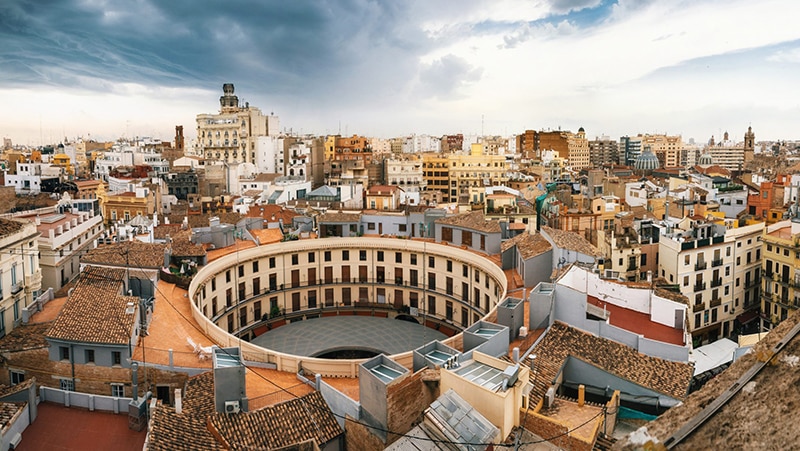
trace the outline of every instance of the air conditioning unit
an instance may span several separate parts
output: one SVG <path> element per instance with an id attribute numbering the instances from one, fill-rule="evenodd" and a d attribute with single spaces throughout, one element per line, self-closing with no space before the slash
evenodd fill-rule
<path id="1" fill-rule="evenodd" d="M 226 401 L 225 404 L 225 413 L 239 413 L 240 411 L 240 402 L 238 401 Z"/>

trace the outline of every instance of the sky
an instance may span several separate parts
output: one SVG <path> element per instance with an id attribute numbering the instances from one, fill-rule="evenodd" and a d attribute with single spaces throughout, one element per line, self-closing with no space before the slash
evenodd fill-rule
<path id="1" fill-rule="evenodd" d="M 677 134 L 703 142 L 726 131 L 737 141 L 751 125 L 758 140 L 800 139 L 800 28 L 796 23 L 800 10 L 798 0 L 536 0 L 532 1 L 422 0 L 291 0 L 1 0 L 0 11 L 0 134 L 17 144 L 38 145 L 76 139 L 114 140 L 121 137 L 149 136 L 171 141 L 176 125 L 183 125 L 187 138 L 195 138 L 196 114 L 218 112 L 223 83 L 234 83 L 239 100 L 279 116 L 282 130 L 306 134 L 355 134 L 388 138 L 416 134 L 514 135 L 526 130 L 585 129 L 588 137 L 659 133 Z"/>

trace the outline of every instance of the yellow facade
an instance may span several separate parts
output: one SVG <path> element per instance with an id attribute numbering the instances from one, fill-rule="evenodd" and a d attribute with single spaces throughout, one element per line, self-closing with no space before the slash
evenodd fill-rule
<path id="1" fill-rule="evenodd" d="M 442 193 L 442 200 L 446 203 L 449 199 L 449 167 L 447 155 L 443 155 L 438 153 L 426 153 L 422 155 L 423 167 L 423 178 L 428 190 L 434 190 Z"/>
<path id="2" fill-rule="evenodd" d="M 791 312 L 800 308 L 800 253 L 800 224 L 784 221 L 764 229 L 763 237 L 763 257 L 761 261 L 762 273 L 761 301 L 762 323 L 766 328 L 773 327 L 787 318 Z"/>

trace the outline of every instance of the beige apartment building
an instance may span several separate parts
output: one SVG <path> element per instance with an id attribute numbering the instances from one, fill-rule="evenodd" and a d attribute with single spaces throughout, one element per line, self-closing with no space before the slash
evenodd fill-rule
<path id="1" fill-rule="evenodd" d="M 253 107 L 247 103 L 240 105 L 238 97 L 234 93 L 234 85 L 226 82 L 223 86 L 223 94 L 220 98 L 220 110 L 218 114 L 198 114 L 196 118 L 197 128 L 196 153 L 207 161 L 220 161 L 228 163 L 256 163 L 257 138 L 261 136 L 276 136 L 279 132 L 279 118 L 273 115 L 265 116 L 259 108 Z"/>
<path id="2" fill-rule="evenodd" d="M 481 187 L 505 185 L 508 180 L 505 164 L 505 156 L 485 154 L 483 144 L 472 144 L 470 154 L 456 153 L 447 155 L 449 171 L 449 202 L 469 202 L 473 200 L 470 195 L 474 188 Z M 481 200 L 475 203 L 481 203 Z"/>

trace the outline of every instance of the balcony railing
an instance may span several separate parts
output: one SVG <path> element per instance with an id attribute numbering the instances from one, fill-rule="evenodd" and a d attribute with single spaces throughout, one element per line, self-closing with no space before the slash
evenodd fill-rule
<path id="1" fill-rule="evenodd" d="M 720 298 L 716 298 L 711 300 L 709 305 L 710 307 L 711 308 L 722 305 L 721 304 L 721 300 Z"/>
<path id="2" fill-rule="evenodd" d="M 711 287 L 713 288 L 715 287 L 720 287 L 718 286 L 722 285 L 722 279 L 720 278 L 715 278 L 717 279 L 712 279 L 711 283 Z"/>
<path id="3" fill-rule="evenodd" d="M 695 265 L 695 271 L 703 270 L 707 268 L 707 262 L 697 262 Z"/>
<path id="4" fill-rule="evenodd" d="M 695 313 L 702 311 L 706 308 L 705 307 L 704 303 L 701 302 L 701 303 L 694 304 L 692 308 L 692 312 Z"/>
<path id="5" fill-rule="evenodd" d="M 696 283 L 694 286 L 694 290 L 695 292 L 702 291 L 706 289 L 706 283 L 702 282 L 703 283 Z"/>
<path id="6" fill-rule="evenodd" d="M 713 260 L 712 261 L 712 267 L 717 267 L 722 265 L 723 261 L 722 259 L 715 259 Z"/>

